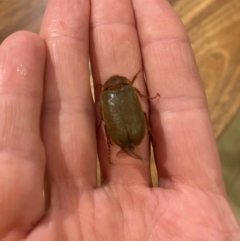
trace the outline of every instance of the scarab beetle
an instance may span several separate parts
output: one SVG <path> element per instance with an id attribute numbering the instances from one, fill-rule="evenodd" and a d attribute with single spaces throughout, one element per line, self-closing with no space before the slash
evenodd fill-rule
<path id="1" fill-rule="evenodd" d="M 124 152 L 134 158 L 146 161 L 143 157 L 136 153 L 135 149 L 142 141 L 147 129 L 151 134 L 151 130 L 148 123 L 147 115 L 142 109 L 140 102 L 137 95 L 148 98 L 150 97 L 145 96 L 137 89 L 133 85 L 133 84 L 141 70 L 130 80 L 125 77 L 117 75 L 111 77 L 102 85 L 101 102 L 101 120 L 103 120 L 105 124 L 105 130 L 108 141 L 109 155 L 109 159 L 111 163 L 110 153 L 110 149 L 111 141 L 117 145 L 122 148 L 119 153 Z M 152 98 L 154 98 L 160 95 L 158 94 Z"/>

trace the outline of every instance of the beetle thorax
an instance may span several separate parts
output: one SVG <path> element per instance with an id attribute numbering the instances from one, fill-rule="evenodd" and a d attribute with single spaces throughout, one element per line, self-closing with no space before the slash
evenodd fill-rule
<path id="1" fill-rule="evenodd" d="M 112 89 L 119 88 L 123 85 L 132 85 L 131 81 L 129 80 L 125 77 L 116 75 L 111 77 L 106 81 L 102 87 L 102 91 L 109 89 Z"/>

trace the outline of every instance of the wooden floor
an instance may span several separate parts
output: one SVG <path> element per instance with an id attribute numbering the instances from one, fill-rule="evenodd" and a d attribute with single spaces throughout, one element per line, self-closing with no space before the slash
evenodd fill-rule
<path id="1" fill-rule="evenodd" d="M 215 133 L 217 137 L 220 135 L 240 106 L 240 31 L 240 0 L 235 0 L 172 0 L 171 2 L 185 25 L 191 40 L 193 48 L 207 95 L 212 119 L 214 125 Z"/>
<path id="2" fill-rule="evenodd" d="M 169 0 L 185 25 L 190 38 L 207 96 L 215 133 L 216 137 L 219 137 L 227 127 L 239 109 L 240 103 L 240 0 Z M 39 31 L 47 0 L 0 0 L 0 43 L 9 35 L 18 30 L 28 30 L 38 33 Z M 228 140 L 234 139 L 231 134 L 223 145 L 221 137 L 221 145 L 224 149 L 227 145 Z M 239 190 L 238 188 L 238 193 L 234 197 L 238 198 L 237 205 L 240 211 Z M 234 180 L 240 182 L 239 173 Z M 223 158 L 232 158 L 229 153 Z M 227 174 L 226 180 L 230 179 L 231 174 Z M 240 155 L 237 161 L 240 167 Z M 156 181 L 156 172 L 153 170 L 155 179 Z"/>

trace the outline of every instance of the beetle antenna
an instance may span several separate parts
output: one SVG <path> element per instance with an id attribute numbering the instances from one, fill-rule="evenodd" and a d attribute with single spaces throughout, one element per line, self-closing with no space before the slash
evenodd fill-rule
<path id="1" fill-rule="evenodd" d="M 133 84 L 137 78 L 138 74 L 142 71 L 143 71 L 143 68 L 141 68 L 133 77 L 131 81 L 132 85 L 133 85 Z"/>

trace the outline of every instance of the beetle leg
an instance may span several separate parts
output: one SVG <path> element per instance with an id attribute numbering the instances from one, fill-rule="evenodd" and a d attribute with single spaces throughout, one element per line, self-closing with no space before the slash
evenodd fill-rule
<path id="1" fill-rule="evenodd" d="M 111 159 L 111 146 L 112 144 L 109 136 L 106 128 L 106 125 L 104 125 L 105 132 L 107 139 L 108 153 L 108 155 L 109 163 L 112 164 Z"/>
<path id="2" fill-rule="evenodd" d="M 103 86 L 101 85 L 103 84 L 98 84 L 94 86 L 95 89 Z"/>
<path id="3" fill-rule="evenodd" d="M 154 97 L 152 97 L 146 96 L 141 93 L 139 89 L 138 91 L 138 89 L 134 87 L 134 88 L 138 95 L 142 98 L 143 97 L 149 99 L 154 99 L 161 96 L 160 95 L 158 92 Z"/>
<path id="4" fill-rule="evenodd" d="M 101 125 L 104 119 L 103 120 L 103 115 L 102 106 L 100 106 L 100 121 L 97 128 L 97 132 L 99 132 Z"/>
<path id="5" fill-rule="evenodd" d="M 142 71 L 143 71 L 142 67 L 133 77 L 131 81 L 132 85 L 133 85 L 133 84 L 137 78 L 138 74 Z"/>
<path id="6" fill-rule="evenodd" d="M 155 148 L 156 144 L 156 140 L 155 139 L 151 128 L 149 122 L 146 112 L 144 112 L 145 119 L 148 132 L 149 133 L 151 137 L 152 144 Z"/>
<path id="7" fill-rule="evenodd" d="M 109 163 L 111 163 L 112 165 L 111 158 L 111 146 L 112 144 L 106 128 L 106 125 L 104 125 L 104 128 L 107 140 L 108 151 L 108 155 Z M 100 124 L 99 122 L 97 131 L 99 131 L 101 125 L 104 119 L 103 120 L 103 116 L 102 105 L 100 108 Z"/>

